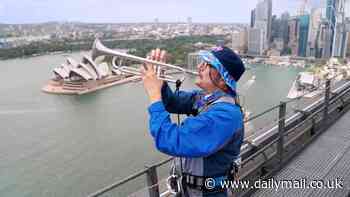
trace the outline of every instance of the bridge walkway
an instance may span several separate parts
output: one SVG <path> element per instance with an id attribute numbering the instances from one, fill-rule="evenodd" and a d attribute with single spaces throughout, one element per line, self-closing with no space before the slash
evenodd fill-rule
<path id="1" fill-rule="evenodd" d="M 301 196 L 309 197 L 314 196 L 335 196 L 350 196 L 350 112 L 347 112 L 335 123 L 308 146 L 298 155 L 291 160 L 287 165 L 274 175 L 273 179 L 274 181 L 285 180 L 292 180 L 296 186 L 298 188 L 282 188 L 278 189 L 274 188 L 264 189 L 258 189 L 252 196 L 286 196 L 284 197 Z M 331 188 L 323 189 L 311 188 L 309 184 L 313 183 L 313 186 L 321 186 L 318 180 L 322 180 L 324 187 L 331 186 Z M 305 180 L 305 188 L 300 188 L 297 183 L 293 181 L 296 180 L 302 183 L 303 179 Z M 336 188 L 336 178 L 339 182 L 338 188 Z M 303 184 L 298 184 L 302 187 Z M 315 182 L 311 180 L 316 180 Z"/>

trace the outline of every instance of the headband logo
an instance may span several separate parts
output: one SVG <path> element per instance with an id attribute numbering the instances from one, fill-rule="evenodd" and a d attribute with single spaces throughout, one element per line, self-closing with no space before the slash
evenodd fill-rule
<path id="1" fill-rule="evenodd" d="M 212 50 L 216 52 L 223 50 L 223 47 L 219 46 L 216 47 L 215 46 Z"/>

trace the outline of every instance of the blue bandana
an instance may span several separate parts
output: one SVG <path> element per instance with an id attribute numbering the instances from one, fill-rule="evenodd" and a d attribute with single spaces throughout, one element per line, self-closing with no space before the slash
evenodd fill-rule
<path id="1" fill-rule="evenodd" d="M 219 72 L 221 76 L 224 80 L 227 85 L 229 86 L 232 91 L 231 95 L 235 95 L 236 93 L 236 83 L 235 79 L 231 76 L 227 70 L 221 63 L 211 52 L 207 51 L 200 51 L 199 54 L 202 59 L 203 60 L 207 62 L 211 65 Z"/>

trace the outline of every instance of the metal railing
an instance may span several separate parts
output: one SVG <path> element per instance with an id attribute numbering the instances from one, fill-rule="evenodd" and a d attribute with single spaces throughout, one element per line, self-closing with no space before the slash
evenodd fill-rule
<path id="1" fill-rule="evenodd" d="M 287 124 L 286 113 L 286 104 L 289 102 L 281 102 L 279 106 L 279 123 L 275 132 L 269 131 L 274 134 L 264 139 L 260 146 L 255 147 L 255 151 L 249 152 L 248 149 L 242 150 L 245 155 L 242 162 L 242 179 L 267 179 L 277 172 L 293 157 L 325 130 L 349 109 L 350 97 L 350 83 L 348 82 L 333 92 L 331 91 L 330 80 L 327 80 L 325 86 L 324 97 L 317 101 L 307 108 L 306 113 L 299 113 L 300 118 L 291 119 L 294 117 L 289 118 L 289 122 Z M 240 196 L 249 196 L 255 189 L 246 189 L 248 190 L 238 192 Z M 252 162 L 254 163 L 253 168 L 248 164 Z M 257 158 L 263 154 L 263 158 L 259 158 Z M 270 171 L 265 169 L 270 168 Z"/>
<path id="2" fill-rule="evenodd" d="M 277 171 L 280 170 L 287 161 L 301 150 L 300 148 L 295 151 L 288 151 L 290 146 L 297 143 L 301 148 L 314 139 L 318 134 L 329 126 L 330 120 L 330 114 L 337 114 L 331 119 L 335 121 L 337 116 L 339 116 L 346 111 L 348 105 L 350 100 L 350 82 L 347 82 L 333 91 L 331 91 L 331 80 L 326 80 L 324 91 L 324 97 L 307 106 L 302 110 L 297 110 L 292 116 L 288 117 L 287 110 L 287 104 L 297 101 L 305 95 L 301 95 L 299 98 L 281 102 L 277 105 L 270 108 L 261 113 L 254 116 L 245 121 L 246 124 L 278 109 L 278 118 L 271 127 L 264 132 L 253 138 L 245 140 L 241 150 L 242 164 L 242 169 L 240 175 L 241 179 L 267 178 Z M 173 158 L 168 158 L 162 161 L 133 174 L 94 193 L 89 195 L 89 197 L 98 197 L 125 184 L 130 182 L 141 176 L 146 176 L 146 181 L 149 197 L 157 197 L 162 196 L 158 183 L 159 182 L 157 168 L 166 164 L 173 160 Z M 239 191 L 239 196 L 244 196 L 251 193 L 253 190 Z M 266 172 L 266 166 L 272 165 L 277 167 L 273 168 L 270 172 Z"/>

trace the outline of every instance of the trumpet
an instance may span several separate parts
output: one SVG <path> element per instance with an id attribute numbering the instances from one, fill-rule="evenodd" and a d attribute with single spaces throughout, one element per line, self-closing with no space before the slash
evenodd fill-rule
<path id="1" fill-rule="evenodd" d="M 121 63 L 123 61 L 119 61 L 119 65 L 115 65 L 118 59 L 123 59 L 135 61 L 144 64 L 150 64 L 154 65 L 156 73 L 158 78 L 162 80 L 174 83 L 183 82 L 185 79 L 185 74 L 190 73 L 194 74 L 194 73 L 185 69 L 181 67 L 169 64 L 148 59 L 128 54 L 124 53 L 114 50 L 108 48 L 102 44 L 100 40 L 96 38 L 93 45 L 91 56 L 94 61 L 101 56 L 108 56 L 112 57 L 111 65 L 116 69 L 122 73 L 125 73 L 135 75 L 141 75 L 140 69 L 128 66 L 122 66 Z M 174 79 L 174 76 L 166 75 L 166 71 L 171 70 L 169 69 L 177 70 L 172 73 L 182 73 L 182 77 L 179 79 Z"/>

